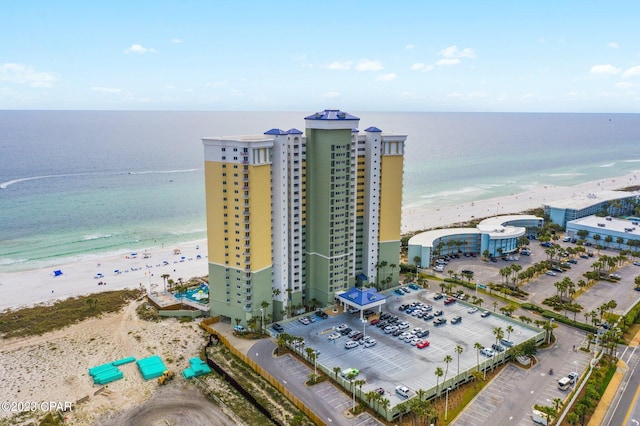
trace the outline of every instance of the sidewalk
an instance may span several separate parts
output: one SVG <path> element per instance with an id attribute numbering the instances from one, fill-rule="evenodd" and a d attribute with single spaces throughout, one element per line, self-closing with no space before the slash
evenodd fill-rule
<path id="1" fill-rule="evenodd" d="M 588 426 L 599 426 L 602 422 L 606 414 L 608 409 L 616 394 L 624 377 L 628 371 L 628 367 L 624 361 L 618 359 L 617 368 L 612 378 L 596 408 L 594 413 L 589 421 Z M 636 347 L 640 345 L 640 332 L 638 332 L 631 341 L 629 345 L 630 348 Z"/>

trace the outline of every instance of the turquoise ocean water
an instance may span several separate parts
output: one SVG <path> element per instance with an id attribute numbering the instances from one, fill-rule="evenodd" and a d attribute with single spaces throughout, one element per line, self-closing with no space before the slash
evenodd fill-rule
<path id="1" fill-rule="evenodd" d="M 0 111 L 0 273 L 51 266 L 89 257 L 120 253 L 205 238 L 205 228 L 202 136 L 261 134 L 272 128 L 304 130 L 304 116 L 316 112 L 145 112 L 81 111 Z M 536 184 L 571 185 L 595 179 L 617 176 L 640 169 L 640 114 L 430 113 L 389 113 L 348 111 L 361 118 L 360 129 L 375 126 L 385 131 L 408 134 L 404 176 L 404 206 L 435 210 L 440 203 L 455 204 L 520 192 Z"/>

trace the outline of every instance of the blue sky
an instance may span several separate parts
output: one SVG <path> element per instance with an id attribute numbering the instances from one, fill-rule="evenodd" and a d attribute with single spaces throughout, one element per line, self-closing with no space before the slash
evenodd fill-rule
<path id="1" fill-rule="evenodd" d="M 525 1 L 355 1 L 222 1 L 135 1 L 0 0 L 0 109 L 57 109 L 314 111 L 329 108 L 360 111 L 636 112 L 640 111 L 640 2 L 636 0 L 618 1 Z"/>

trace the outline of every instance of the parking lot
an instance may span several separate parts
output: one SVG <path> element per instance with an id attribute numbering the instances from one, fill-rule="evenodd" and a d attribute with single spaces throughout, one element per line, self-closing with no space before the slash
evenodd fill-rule
<path id="1" fill-rule="evenodd" d="M 429 346 L 421 349 L 386 332 L 382 329 L 360 320 L 359 313 L 332 315 L 325 319 L 314 316 L 315 322 L 306 325 L 296 320 L 281 324 L 287 334 L 304 338 L 306 348 L 310 347 L 320 352 L 317 361 L 319 367 L 332 377 L 334 366 L 341 369 L 354 368 L 360 370 L 357 379 L 367 380 L 362 387 L 363 393 L 380 388 L 384 389 L 386 398 L 390 400 L 390 408 L 405 400 L 395 393 L 395 386 L 401 385 L 409 388 L 409 396 L 413 396 L 417 390 L 423 389 L 428 397 L 435 394 L 437 382 L 442 390 L 444 377 L 436 377 L 435 372 L 439 366 L 446 375 L 446 386 L 453 386 L 458 374 L 458 355 L 455 350 L 457 345 L 463 348 L 459 358 L 459 380 L 463 380 L 479 365 L 481 370 L 503 360 L 504 353 L 497 353 L 492 357 L 481 356 L 473 345 L 477 342 L 488 348 L 497 341 L 493 332 L 496 327 L 502 328 L 505 337 L 517 345 L 531 338 L 541 335 L 542 331 L 534 327 L 523 325 L 506 317 L 492 313 L 483 319 L 480 315 L 482 310 L 472 313 L 467 312 L 471 305 L 458 301 L 445 306 L 444 299 L 434 300 L 435 293 L 423 289 L 401 296 L 392 293 L 381 311 L 400 317 L 399 321 L 408 321 L 407 332 L 418 327 L 429 331 Z M 432 320 L 425 321 L 399 310 L 400 305 L 419 302 L 433 306 L 433 311 L 442 310 L 447 324 L 435 327 Z M 345 349 L 345 343 L 351 338 L 341 335 L 337 340 L 328 340 L 329 336 L 343 323 L 348 325 L 351 329 L 360 331 L 376 340 L 376 345 L 371 347 L 360 344 L 352 349 Z M 463 319 L 457 324 L 451 324 L 451 319 L 457 315 Z M 514 329 L 510 334 L 505 331 L 509 324 Z M 453 360 L 447 365 L 444 360 L 447 355 Z"/>

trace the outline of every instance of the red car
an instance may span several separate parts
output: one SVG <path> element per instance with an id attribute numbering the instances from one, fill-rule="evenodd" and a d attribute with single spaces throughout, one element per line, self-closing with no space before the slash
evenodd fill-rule
<path id="1" fill-rule="evenodd" d="M 416 347 L 421 349 L 424 348 L 428 347 L 430 344 L 430 342 L 426 340 L 422 340 L 416 344 Z"/>
<path id="2" fill-rule="evenodd" d="M 371 325 L 376 325 L 379 321 L 380 323 L 380 319 L 379 318 L 375 318 L 376 319 L 372 319 L 370 322 Z"/>
<path id="3" fill-rule="evenodd" d="M 444 301 L 445 306 L 446 305 L 448 305 L 456 302 L 456 298 L 452 297 L 450 297 L 448 298 Z"/>

